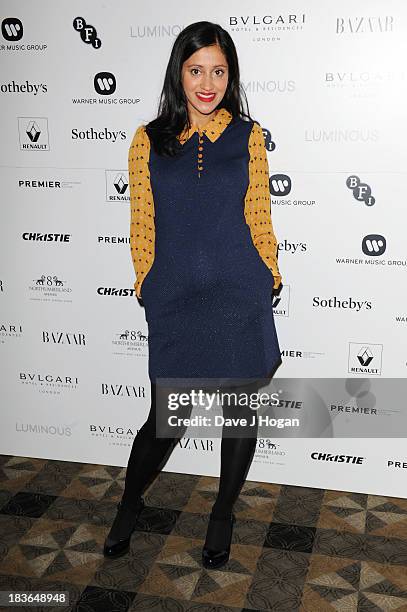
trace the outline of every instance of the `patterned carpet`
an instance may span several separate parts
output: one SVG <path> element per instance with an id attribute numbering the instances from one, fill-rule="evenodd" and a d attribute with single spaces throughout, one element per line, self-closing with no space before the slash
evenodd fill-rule
<path id="1" fill-rule="evenodd" d="M 162 472 L 145 494 L 146 507 L 140 516 L 129 554 L 117 560 L 106 560 L 102 555 L 102 546 L 122 492 L 124 472 L 122 468 L 7 456 L 0 456 L 0 590 L 47 590 L 70 591 L 70 605 L 64 607 L 6 608 L 17 610 L 74 610 L 80 612 L 120 612 L 137 610 L 181 612 L 228 612 L 263 610 L 282 612 L 350 612 L 407 611 L 407 500 L 328 490 L 260 483 L 247 481 L 235 507 L 236 518 L 229 563 L 219 570 L 203 570 L 200 560 L 209 512 L 216 495 L 219 479 Z"/>

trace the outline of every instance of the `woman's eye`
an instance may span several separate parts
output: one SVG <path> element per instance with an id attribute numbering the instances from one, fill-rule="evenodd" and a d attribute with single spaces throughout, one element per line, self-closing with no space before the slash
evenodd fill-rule
<path id="1" fill-rule="evenodd" d="M 222 69 L 218 69 L 214 72 L 216 72 L 217 76 L 223 75 L 224 74 L 224 70 Z"/>
<path id="2" fill-rule="evenodd" d="M 195 75 L 199 73 L 199 69 L 195 68 L 194 67 L 191 71 L 193 75 L 194 74 Z"/>

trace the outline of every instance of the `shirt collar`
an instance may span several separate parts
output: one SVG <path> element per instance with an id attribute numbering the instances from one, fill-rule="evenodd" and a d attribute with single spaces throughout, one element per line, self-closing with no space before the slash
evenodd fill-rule
<path id="1" fill-rule="evenodd" d="M 221 135 L 232 119 L 232 115 L 225 108 L 221 108 L 211 120 L 206 125 L 201 131 L 204 135 L 205 133 L 211 142 L 215 142 L 220 135 Z M 197 131 L 197 126 L 188 130 L 186 127 L 177 137 L 182 145 Z"/>

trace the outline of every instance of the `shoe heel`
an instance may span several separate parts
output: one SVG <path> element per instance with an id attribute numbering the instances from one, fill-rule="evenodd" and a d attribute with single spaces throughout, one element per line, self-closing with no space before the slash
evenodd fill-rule
<path id="1" fill-rule="evenodd" d="M 205 541 L 205 544 L 202 550 L 202 566 L 208 569 L 218 569 L 227 563 L 229 559 L 233 532 L 233 528 L 236 518 L 232 511 L 230 519 L 210 519 L 210 523 L 216 522 L 219 527 L 230 528 L 230 539 L 225 549 L 212 549 L 206 546 L 207 537 Z M 208 530 L 210 529 L 210 524 Z"/>

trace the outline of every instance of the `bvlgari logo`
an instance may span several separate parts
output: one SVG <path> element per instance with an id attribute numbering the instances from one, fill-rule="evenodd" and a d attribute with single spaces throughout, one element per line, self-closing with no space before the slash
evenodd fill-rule
<path id="1" fill-rule="evenodd" d="M 49 151 L 50 149 L 49 143 L 48 122 L 47 117 L 18 117 L 18 125 L 19 133 L 20 149 L 26 151 Z"/>
<path id="2" fill-rule="evenodd" d="M 376 201 L 374 197 L 371 193 L 371 187 L 367 183 L 363 183 L 358 176 L 352 175 L 347 178 L 346 182 L 346 186 L 351 190 L 355 199 L 359 202 L 364 202 L 366 206 L 370 206 L 374 205 Z"/>
<path id="3" fill-rule="evenodd" d="M 75 390 L 78 388 L 79 380 L 77 376 L 63 374 L 30 372 L 26 371 L 20 371 L 19 376 L 19 380 L 22 385 L 29 386 L 42 394 L 53 395 L 60 395 L 65 392 Z"/>
<path id="4" fill-rule="evenodd" d="M 97 34 L 96 28 L 90 24 L 87 24 L 83 17 L 76 17 L 73 21 L 73 27 L 75 31 L 79 32 L 81 40 L 86 44 L 91 46 L 95 49 L 99 49 L 101 46 L 101 41 Z"/>
<path id="5" fill-rule="evenodd" d="M 58 302 L 71 303 L 72 301 L 70 294 L 72 293 L 72 288 L 68 286 L 67 281 L 60 278 L 54 274 L 42 274 L 35 279 L 34 278 L 28 288 L 31 294 L 30 298 L 31 300 L 47 302 Z"/>
<path id="6" fill-rule="evenodd" d="M 9 339 L 18 338 L 22 338 L 23 329 L 21 324 L 11 323 L 0 322 L 0 343 L 5 343 Z"/>
<path id="7" fill-rule="evenodd" d="M 106 192 L 106 201 L 109 203 L 127 203 L 130 201 L 129 192 L 129 187 L 128 172 L 117 170 L 105 170 Z"/>
<path id="8" fill-rule="evenodd" d="M 384 16 L 374 16 L 340 17 L 336 17 L 336 34 L 342 34 L 346 33 L 351 34 L 376 33 L 386 33 L 394 31 L 394 17 L 389 15 Z"/>
<path id="9" fill-rule="evenodd" d="M 234 15 L 229 17 L 229 25 L 232 30 L 236 29 L 238 30 L 244 28 L 250 31 L 276 30 L 283 29 L 289 29 L 291 28 L 297 30 L 302 28 L 305 21 L 305 14 L 295 14 L 291 13 L 286 15 L 278 14 L 273 15 L 267 14 L 245 15 L 238 16 Z"/>
<path id="10" fill-rule="evenodd" d="M 366 344 L 354 342 L 349 342 L 349 347 L 348 370 L 350 373 L 357 374 L 379 376 L 381 375 L 383 344 Z"/>

